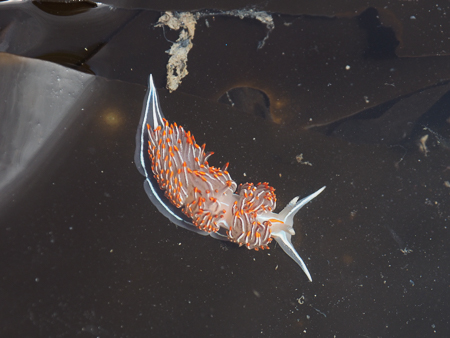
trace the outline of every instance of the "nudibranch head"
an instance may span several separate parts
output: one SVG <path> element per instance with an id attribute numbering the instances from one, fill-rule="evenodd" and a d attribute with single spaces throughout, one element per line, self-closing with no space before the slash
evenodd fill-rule
<path id="1" fill-rule="evenodd" d="M 271 228 L 272 224 L 270 220 L 259 221 L 257 216 L 265 213 L 270 212 L 276 207 L 276 197 L 274 192 L 274 188 L 269 186 L 268 183 L 258 183 L 256 186 L 251 183 L 240 185 L 237 192 L 240 197 L 239 200 L 235 201 L 232 208 L 233 219 L 227 234 L 230 241 L 238 243 L 240 245 L 245 245 L 249 249 L 269 249 L 268 244 L 272 241 L 271 234 Z"/>
<path id="2" fill-rule="evenodd" d="M 221 169 L 210 166 L 207 160 L 213 153 L 205 153 L 205 145 L 200 147 L 196 142 L 194 136 L 175 123 L 170 124 L 163 116 L 151 75 L 148 90 L 136 138 L 135 160 L 139 171 L 146 177 L 144 187 L 150 199 L 163 214 L 176 224 L 202 234 L 209 234 L 215 238 L 231 241 L 251 249 L 269 249 L 268 245 L 274 238 L 286 253 L 301 267 L 311 281 L 311 276 L 306 266 L 291 243 L 291 236 L 295 234 L 293 227 L 293 216 L 306 204 L 322 192 L 325 186 L 313 194 L 299 201 L 296 197 L 278 214 L 273 212 L 276 207 L 275 189 L 266 183 L 247 183 L 239 186 L 232 180 L 227 170 L 228 163 Z"/>

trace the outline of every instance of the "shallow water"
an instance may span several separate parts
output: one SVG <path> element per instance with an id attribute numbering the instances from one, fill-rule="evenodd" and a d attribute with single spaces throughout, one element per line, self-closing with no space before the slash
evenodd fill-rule
<path id="1" fill-rule="evenodd" d="M 447 81 L 450 77 L 448 56 L 436 50 L 450 50 L 445 41 L 420 53 L 408 42 L 408 20 L 399 46 L 394 48 L 381 38 L 379 50 L 357 15 L 343 14 L 348 8 L 332 11 L 337 17 L 302 16 L 287 3 L 280 14 L 272 14 L 276 26 L 261 50 L 256 46 L 267 35 L 266 27 L 255 20 L 217 15 L 199 19 L 188 62 L 189 73 L 175 93 L 164 89 L 168 48 L 179 33 L 154 26 L 161 13 L 144 6 L 110 7 L 106 5 L 79 7 L 40 7 L 30 2 L 1 2 L 0 7 L 0 85 L 2 96 L 0 107 L 0 182 L 1 276 L 2 336 L 106 337 L 173 336 L 251 337 L 255 336 L 378 337 L 448 335 L 449 272 L 448 259 L 450 179 L 449 124 Z M 215 154 L 209 163 L 218 167 L 230 161 L 229 173 L 237 183 L 267 181 L 275 187 L 280 209 L 296 195 L 306 196 L 324 185 L 328 188 L 297 215 L 293 242 L 312 274 L 311 284 L 296 264 L 276 245 L 263 252 L 250 251 L 175 227 L 150 203 L 142 186 L 143 180 L 133 162 L 135 136 L 149 73 L 153 73 L 165 116 L 190 131 Z M 265 94 L 271 104 L 260 114 L 261 100 L 242 89 L 239 100 L 245 104 L 223 104 L 228 89 L 254 87 Z"/>

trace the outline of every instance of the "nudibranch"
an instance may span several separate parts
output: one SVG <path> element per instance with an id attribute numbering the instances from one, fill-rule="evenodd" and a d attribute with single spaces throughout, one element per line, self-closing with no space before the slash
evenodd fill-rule
<path id="1" fill-rule="evenodd" d="M 275 189 L 266 183 L 246 183 L 239 186 L 232 180 L 227 170 L 228 163 L 221 169 L 209 165 L 207 160 L 213 153 L 205 153 L 205 145 L 200 147 L 191 133 L 175 123 L 169 124 L 162 114 L 156 89 L 151 74 L 136 137 L 135 163 L 138 169 L 145 178 L 144 187 L 147 195 L 160 212 L 175 224 L 203 235 L 209 235 L 215 238 L 234 242 L 249 249 L 269 249 L 268 245 L 274 238 L 281 247 L 302 269 L 311 282 L 311 276 L 304 262 L 292 245 L 291 236 L 295 234 L 293 227 L 294 216 L 302 207 L 321 193 L 325 187 L 300 200 L 295 196 L 280 213 L 274 213 L 276 202 Z"/>

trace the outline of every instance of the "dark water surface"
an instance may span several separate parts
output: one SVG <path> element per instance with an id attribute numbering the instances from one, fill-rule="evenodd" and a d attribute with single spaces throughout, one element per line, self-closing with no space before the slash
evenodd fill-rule
<path id="1" fill-rule="evenodd" d="M 231 3 L 213 3 L 209 15 L 199 19 L 187 65 L 189 74 L 173 94 L 165 89 L 168 51 L 180 32 L 154 26 L 164 9 L 198 10 L 207 6 L 199 2 L 188 9 L 176 3 L 151 8 L 147 2 L 120 2 L 64 4 L 0 1 L 0 249 L 0 336 L 7 337 L 439 337 L 449 336 L 450 269 L 449 265 L 450 187 L 450 42 L 445 35 L 450 7 L 423 6 L 419 11 L 408 1 L 402 11 L 377 1 L 365 8 L 337 2 L 332 6 L 302 8 L 287 2 L 255 9 L 270 11 L 275 26 L 261 49 L 258 45 L 268 33 L 267 27 L 255 19 L 219 14 L 219 10 L 239 9 Z M 218 167 L 230 161 L 229 174 L 238 183 L 266 181 L 275 186 L 280 210 L 293 196 L 305 196 L 326 185 L 327 189 L 296 216 L 293 243 L 309 268 L 314 282 L 310 283 L 300 269 L 280 248 L 272 244 L 269 251 L 255 252 L 176 228 L 149 201 L 143 189 L 143 179 L 133 163 L 135 137 L 149 74 L 153 73 L 165 116 L 193 133 L 197 141 L 215 154 L 209 163 Z"/>

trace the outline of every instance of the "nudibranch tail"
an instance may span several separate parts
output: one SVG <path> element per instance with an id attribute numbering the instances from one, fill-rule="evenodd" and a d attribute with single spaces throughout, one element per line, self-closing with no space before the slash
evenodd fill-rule
<path id="1" fill-rule="evenodd" d="M 134 160 L 137 168 L 141 174 L 145 177 L 144 186 L 145 191 L 152 203 L 157 207 L 158 211 L 165 215 L 170 221 L 179 226 L 198 233 L 202 235 L 208 235 L 204 232 L 193 225 L 191 220 L 184 215 L 176 206 L 170 203 L 164 195 L 164 191 L 160 187 L 151 168 L 152 166 L 148 153 L 149 147 L 149 140 L 148 125 L 152 129 L 164 126 L 164 116 L 160 107 L 157 91 L 154 85 L 152 75 L 149 76 L 148 89 L 145 98 L 136 136 L 136 146 Z"/>
<path id="2" fill-rule="evenodd" d="M 135 163 L 139 171 L 143 176 L 148 177 L 148 172 L 146 172 L 146 162 L 148 162 L 148 156 L 146 156 L 146 150 L 148 146 L 147 123 L 153 128 L 155 128 L 162 125 L 164 117 L 159 102 L 158 95 L 155 88 L 152 75 L 149 75 L 148 88 L 144 101 L 144 103 L 136 136 L 136 140 Z"/>
<path id="3" fill-rule="evenodd" d="M 138 169 L 145 178 L 144 187 L 149 198 L 158 209 L 162 213 L 174 223 L 187 229 L 203 235 L 210 235 L 215 238 L 234 242 L 249 249 L 267 249 L 270 242 L 275 239 L 286 253 L 300 266 L 311 282 L 311 276 L 306 266 L 292 244 L 291 236 L 295 234 L 293 227 L 294 216 L 303 206 L 322 192 L 325 186 L 313 194 L 299 201 L 297 196 L 278 214 L 274 213 L 276 206 L 275 189 L 265 182 L 256 184 L 248 183 L 239 186 L 232 180 L 227 170 L 228 163 L 221 169 L 210 166 L 207 160 L 213 153 L 205 153 L 205 147 L 197 144 L 193 135 L 175 123 L 171 124 L 165 119 L 160 107 L 157 93 L 150 74 L 149 81 L 149 88 L 146 96 L 136 137 L 135 163 Z"/>

